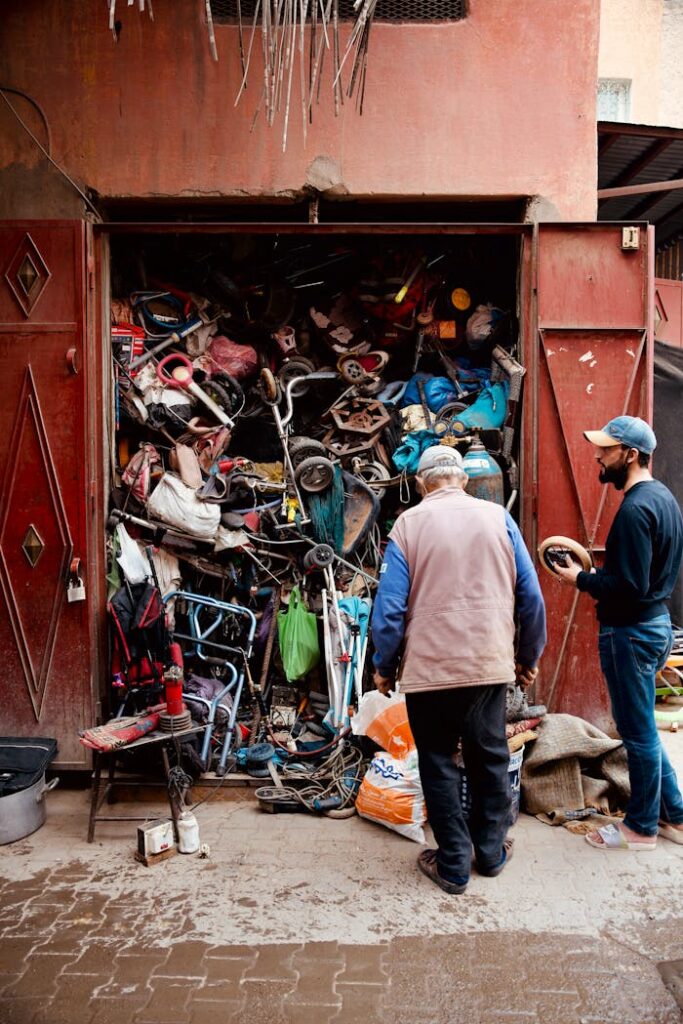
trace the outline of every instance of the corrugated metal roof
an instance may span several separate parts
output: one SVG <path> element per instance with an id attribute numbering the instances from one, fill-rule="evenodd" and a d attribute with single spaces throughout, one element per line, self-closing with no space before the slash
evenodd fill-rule
<path id="1" fill-rule="evenodd" d="M 678 129 L 611 122 L 598 122 L 598 189 L 659 182 L 683 178 L 683 129 Z M 599 201 L 598 220 L 646 220 L 656 225 L 657 249 L 683 235 L 683 189 L 619 197 Z"/>

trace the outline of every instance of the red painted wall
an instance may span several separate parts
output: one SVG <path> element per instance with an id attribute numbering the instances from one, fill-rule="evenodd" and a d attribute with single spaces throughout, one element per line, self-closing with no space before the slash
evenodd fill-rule
<path id="1" fill-rule="evenodd" d="M 296 89 L 287 152 L 282 154 L 280 124 L 269 130 L 261 117 L 250 133 L 253 110 L 259 93 L 259 61 L 254 62 L 248 98 L 233 108 L 240 74 L 236 29 L 217 25 L 219 63 L 211 61 L 200 3 L 181 0 L 155 2 L 155 21 L 119 2 L 122 34 L 117 45 L 108 29 L 106 4 L 54 0 L 4 0 L 2 18 L 1 83 L 26 91 L 42 105 L 50 123 L 53 155 L 75 179 L 105 196 L 200 197 L 298 193 L 308 182 L 326 187 L 314 174 L 324 157 L 332 161 L 331 180 L 338 190 L 356 196 L 465 197 L 541 196 L 548 202 L 539 208 L 545 219 L 589 220 L 595 217 L 595 99 L 599 6 L 592 0 L 473 0 L 466 20 L 448 25 L 377 25 L 373 28 L 364 114 L 360 118 L 348 101 L 339 119 L 333 115 L 329 58 L 321 102 L 304 149 Z M 0 103 L 0 216 L 43 215 L 69 206 L 71 192 Z M 38 137 L 45 138 L 39 117 L 22 98 L 11 99 Z"/>

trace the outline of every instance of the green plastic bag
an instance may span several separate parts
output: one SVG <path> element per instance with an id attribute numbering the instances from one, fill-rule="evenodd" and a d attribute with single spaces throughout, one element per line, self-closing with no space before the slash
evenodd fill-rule
<path id="1" fill-rule="evenodd" d="M 297 586 L 291 591 L 288 609 L 278 613 L 278 631 L 281 656 L 286 677 L 289 682 L 301 679 L 318 664 L 320 657 L 317 622 L 315 614 L 308 611 Z"/>

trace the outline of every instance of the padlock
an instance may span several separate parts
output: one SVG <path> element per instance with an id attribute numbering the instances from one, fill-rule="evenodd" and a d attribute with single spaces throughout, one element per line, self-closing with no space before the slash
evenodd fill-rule
<path id="1" fill-rule="evenodd" d="M 83 580 L 80 576 L 76 576 L 77 578 L 69 580 L 67 590 L 67 602 L 72 603 L 83 601 L 86 599 L 86 592 Z"/>

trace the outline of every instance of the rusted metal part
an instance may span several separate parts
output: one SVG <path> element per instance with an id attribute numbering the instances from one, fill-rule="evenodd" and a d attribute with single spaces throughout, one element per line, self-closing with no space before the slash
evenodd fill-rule
<path id="1" fill-rule="evenodd" d="M 357 397 L 351 397 L 332 406 L 330 413 L 337 428 L 340 432 L 346 433 L 361 434 L 367 437 L 376 435 L 389 424 L 390 417 L 382 403 L 377 400 Z"/>
<path id="2" fill-rule="evenodd" d="M 323 443 L 330 452 L 343 461 L 362 454 L 371 452 L 378 443 L 380 435 L 379 433 L 364 438 L 357 435 L 348 437 L 343 434 L 339 434 L 335 428 L 331 428 L 323 437 Z"/>

